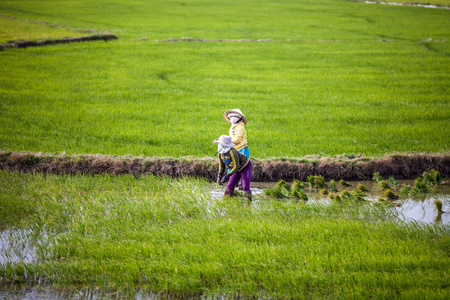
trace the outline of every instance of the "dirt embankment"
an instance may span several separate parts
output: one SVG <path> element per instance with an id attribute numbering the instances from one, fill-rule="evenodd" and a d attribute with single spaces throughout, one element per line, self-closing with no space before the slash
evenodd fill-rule
<path id="1" fill-rule="evenodd" d="M 313 156 L 294 159 L 252 159 L 253 167 L 252 181 L 265 181 L 290 180 L 294 179 L 303 180 L 310 175 L 322 175 L 326 180 L 335 179 L 354 180 L 371 179 L 374 172 L 378 172 L 384 177 L 393 176 L 397 179 L 413 179 L 432 169 L 438 170 L 443 177 L 450 177 L 450 153 L 408 153 L 387 155 L 380 157 L 357 157 L 351 158 L 346 156 L 328 157 L 317 157 Z M 119 175 L 124 174 L 140 175 L 149 174 L 178 177 L 188 176 L 201 177 L 214 180 L 217 175 L 219 161 L 215 158 L 151 158 L 127 156 L 83 155 L 48 154 L 25 152 L 14 152 L 0 151 L 0 169 L 9 171 L 32 172 L 40 172 L 46 174 L 99 174 L 106 173 Z"/>
<path id="2" fill-rule="evenodd" d="M 87 36 L 75 37 L 70 37 L 58 39 L 50 39 L 34 41 L 30 40 L 16 41 L 0 44 L 0 49 L 6 47 L 25 48 L 30 47 L 43 46 L 57 44 L 61 44 L 77 42 L 93 41 L 102 40 L 106 42 L 110 40 L 119 39 L 116 35 L 109 33 L 100 33 L 96 34 Z"/>

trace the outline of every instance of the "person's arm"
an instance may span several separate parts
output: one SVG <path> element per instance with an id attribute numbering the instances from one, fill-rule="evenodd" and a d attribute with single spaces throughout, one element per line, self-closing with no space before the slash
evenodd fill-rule
<path id="1" fill-rule="evenodd" d="M 234 128 L 235 132 L 234 137 L 232 137 L 232 143 L 236 144 L 236 145 L 240 143 L 241 142 L 243 138 L 245 133 L 245 129 L 243 124 L 241 123 Z"/>

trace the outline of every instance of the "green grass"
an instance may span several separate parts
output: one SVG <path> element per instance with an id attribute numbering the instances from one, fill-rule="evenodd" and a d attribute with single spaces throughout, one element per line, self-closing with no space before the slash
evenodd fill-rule
<path id="1" fill-rule="evenodd" d="M 399 151 L 448 152 L 450 130 L 447 123 L 450 116 L 448 96 L 450 19 L 446 10 L 364 4 L 347 1 L 296 1 L 270 2 L 254 0 L 232 3 L 197 1 L 172 2 L 138 1 L 1 1 L 0 8 L 1 14 L 62 25 L 72 28 L 105 30 L 119 35 L 120 39 L 112 42 L 93 42 L 20 49 L 6 49 L 0 53 L 0 99 L 0 149 L 18 151 L 123 154 L 154 156 L 212 156 L 215 151 L 211 140 L 228 132 L 228 125 L 221 114 L 228 109 L 239 107 L 250 120 L 246 128 L 252 157 L 298 157 L 310 154 L 331 155 L 347 153 L 377 155 Z M 247 43 L 229 42 L 159 42 L 155 40 L 186 37 L 199 38 L 272 38 L 272 42 Z M 138 41 L 142 37 L 148 37 L 149 41 Z"/>
<path id="2" fill-rule="evenodd" d="M 374 298 L 436 299 L 448 297 L 449 229 L 447 225 L 398 224 L 394 210 L 362 204 L 306 204 L 302 201 L 278 201 L 265 198 L 249 206 L 244 198 L 210 200 L 208 194 L 209 184 L 203 180 L 183 179 L 179 181 L 167 178 L 120 176 L 48 176 L 0 172 L 0 224 L 2 228 L 19 228 L 33 232 L 38 236 L 36 243 L 39 262 L 28 264 L 16 263 L 0 265 L 0 276 L 3 282 L 34 283 L 39 279 L 50 284 L 72 288 L 80 286 L 125 293 L 140 290 L 183 296 L 204 295 L 285 298 Z"/>
<path id="3" fill-rule="evenodd" d="M 0 35 L 0 43 L 5 43 L 9 41 L 27 40 L 31 40 L 54 39 L 67 37 L 86 36 L 88 33 L 71 29 L 53 27 L 48 24 L 27 20 L 12 18 L 0 14 Z"/>

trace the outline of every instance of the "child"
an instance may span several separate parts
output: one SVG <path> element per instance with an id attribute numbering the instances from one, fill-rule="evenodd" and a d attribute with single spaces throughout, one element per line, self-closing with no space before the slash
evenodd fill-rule
<path id="1" fill-rule="evenodd" d="M 233 109 L 225 112 L 224 117 L 231 125 L 229 132 L 229 135 L 232 139 L 232 143 L 235 144 L 234 148 L 249 158 L 249 150 L 247 146 L 246 132 L 244 126 L 247 122 L 246 118 L 240 110 L 241 109 Z"/>
<path id="2" fill-rule="evenodd" d="M 218 143 L 219 171 L 217 181 L 220 184 L 225 183 L 228 179 L 230 180 L 225 191 L 224 196 L 234 196 L 234 190 L 240 179 L 242 178 L 243 189 L 246 197 L 251 201 L 251 193 L 250 186 L 252 171 L 252 164 L 249 158 L 245 155 L 239 152 L 234 148 L 235 144 L 232 143 L 232 139 L 230 136 L 222 135 L 219 139 L 215 139 L 214 142 Z M 225 170 L 231 170 L 227 173 Z"/>

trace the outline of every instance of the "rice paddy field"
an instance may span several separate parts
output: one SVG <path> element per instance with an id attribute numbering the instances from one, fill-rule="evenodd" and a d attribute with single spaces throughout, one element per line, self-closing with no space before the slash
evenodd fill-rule
<path id="1" fill-rule="evenodd" d="M 142 0 L 122 1 L 23 1 L 1 0 L 0 7 L 0 150 L 2 154 L 26 151 L 66 156 L 95 155 L 155 158 L 212 157 L 216 151 L 211 140 L 228 133 L 229 125 L 221 116 L 227 109 L 240 108 L 249 120 L 246 128 L 251 157 L 261 159 L 315 156 L 379 156 L 400 153 L 425 153 L 449 155 L 450 9 L 448 0 L 427 1 L 441 8 L 376 4 L 343 0 L 146 1 Z M 407 202 L 375 199 L 338 201 L 336 195 L 318 199 L 278 198 L 263 192 L 251 202 L 242 197 L 212 197 L 212 190 L 219 189 L 204 178 L 155 176 L 146 174 L 122 175 L 58 175 L 0 170 L 0 298 L 90 299 L 117 298 L 145 299 L 178 298 L 343 299 L 448 299 L 450 295 L 450 240 L 448 178 L 443 178 L 444 191 L 428 186 L 426 201 L 440 202 L 441 210 L 432 222 L 406 219 L 402 213 L 408 208 Z M 10 46 L 14 42 L 80 37 L 105 32 L 117 35 L 119 39 L 22 48 Z"/>
<path id="2" fill-rule="evenodd" d="M 94 176 L 63 176 L 1 172 L 0 206 L 3 251 L 0 273 L 4 289 L 11 291 L 12 287 L 22 289 L 34 284 L 40 287 L 52 286 L 63 290 L 74 289 L 90 291 L 96 296 L 134 298 L 137 293 L 162 297 L 289 298 L 371 298 L 446 299 L 449 295 L 449 225 L 398 221 L 397 211 L 390 206 L 348 202 L 330 204 L 278 199 L 262 196 L 250 204 L 242 197 L 212 199 L 209 194 L 210 184 L 204 180 L 191 179 L 175 180 L 171 178 L 98 175 Z M 445 209 L 450 207 L 447 199 L 444 204 Z"/>
<path id="3" fill-rule="evenodd" d="M 446 152 L 449 144 L 449 37 L 450 19 L 448 10 L 401 6 L 377 5 L 339 0 L 304 1 L 260 1 L 220 2 L 198 1 L 0 1 L 1 21 L 11 16 L 25 23 L 29 20 L 64 26 L 66 36 L 79 36 L 79 30 L 107 31 L 120 36 L 116 41 L 68 44 L 24 49 L 6 48 L 0 53 L 0 104 L 0 149 L 52 153 L 163 156 L 212 156 L 216 150 L 210 147 L 213 139 L 228 132 L 228 125 L 221 116 L 225 110 L 239 107 L 250 120 L 246 127 L 251 155 L 259 158 L 287 156 L 355 154 L 378 155 L 394 152 Z M 2 28 L 2 41 L 11 40 L 23 26 L 11 24 Z M 43 29 L 40 22 L 36 29 L 46 39 L 62 27 Z M 185 37 L 214 40 L 226 39 L 234 41 L 165 41 Z M 270 41 L 246 42 L 241 39 Z"/>

